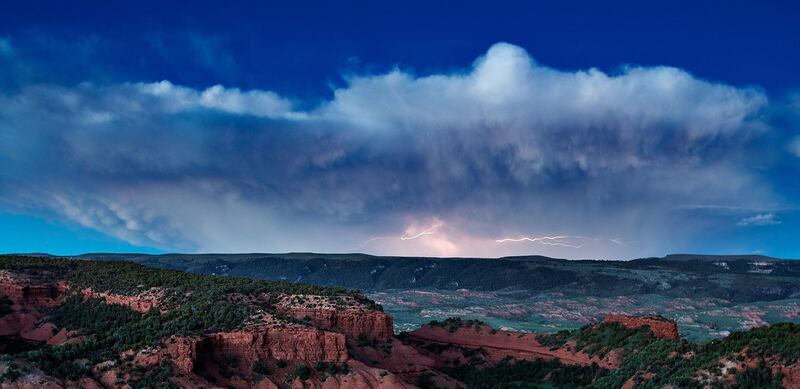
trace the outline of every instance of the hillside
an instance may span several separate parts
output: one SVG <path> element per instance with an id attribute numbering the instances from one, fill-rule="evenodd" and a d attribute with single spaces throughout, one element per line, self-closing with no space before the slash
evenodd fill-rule
<path id="1" fill-rule="evenodd" d="M 202 275 L 146 267 L 126 262 L 82 261 L 2 255 L 0 264 L 0 369 L 3 388 L 50 387 L 142 388 L 146 387 L 325 388 L 473 388 L 547 385 L 604 388 L 629 387 L 638 382 L 644 387 L 671 384 L 694 388 L 716 383 L 738 387 L 795 386 L 800 384 L 800 326 L 787 323 L 735 333 L 722 340 L 701 344 L 680 341 L 676 322 L 660 317 L 609 316 L 602 322 L 559 333 L 539 334 L 497 330 L 479 321 L 454 319 L 430 323 L 414 331 L 395 335 L 392 329 L 393 320 L 381 307 L 354 290 L 275 281 Z"/>
<path id="2" fill-rule="evenodd" d="M 759 256 L 672 255 L 662 258 L 646 258 L 629 261 L 566 260 L 537 256 L 492 259 L 385 257 L 339 254 L 292 253 L 288 254 L 205 254 L 195 255 L 87 254 L 78 258 L 126 260 L 151 266 L 205 274 L 238 276 L 342 286 L 362 290 L 395 317 L 397 329 L 411 330 L 433 319 L 441 320 L 453 316 L 482 320 L 494 326 L 511 329 L 546 332 L 578 327 L 612 314 L 631 315 L 666 315 L 677 319 L 683 336 L 698 341 L 721 337 L 735 331 L 783 321 L 800 322 L 800 262 Z"/>
<path id="3" fill-rule="evenodd" d="M 392 289 L 429 288 L 452 290 L 463 288 L 480 291 L 511 289 L 524 293 L 558 292 L 582 296 L 609 296 L 654 293 L 678 297 L 715 297 L 737 302 L 768 301 L 800 296 L 800 261 L 782 260 L 758 256 L 723 256 L 677 255 L 660 258 L 648 258 L 629 261 L 574 261 L 537 256 L 490 259 L 470 258 L 446 258 L 383 257 L 360 254 L 333 254 L 291 253 L 287 254 L 179 254 L 153 255 L 129 254 L 86 254 L 78 258 L 125 260 L 152 266 L 206 274 L 229 275 L 329 285 L 337 285 L 369 291 Z"/>

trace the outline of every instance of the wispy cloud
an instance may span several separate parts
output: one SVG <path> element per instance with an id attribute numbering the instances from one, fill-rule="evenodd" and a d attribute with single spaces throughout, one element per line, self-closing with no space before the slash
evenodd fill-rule
<path id="1" fill-rule="evenodd" d="M 793 140 L 790 144 L 789 148 L 792 153 L 798 157 L 800 157 L 800 137 L 797 137 L 793 139 Z"/>
<path id="2" fill-rule="evenodd" d="M 0 37 L 0 55 L 5 56 L 9 56 L 13 54 L 14 52 L 13 47 L 9 38 L 6 38 Z"/>
<path id="3" fill-rule="evenodd" d="M 739 221 L 736 225 L 743 226 L 764 226 L 777 225 L 783 223 L 772 213 L 767 213 L 765 214 L 760 214 L 749 217 L 744 218 Z"/>

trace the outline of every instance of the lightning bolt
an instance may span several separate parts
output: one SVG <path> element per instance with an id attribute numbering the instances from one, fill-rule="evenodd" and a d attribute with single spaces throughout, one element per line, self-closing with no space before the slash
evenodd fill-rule
<path id="1" fill-rule="evenodd" d="M 358 250 L 366 246 L 370 243 L 377 240 L 388 239 L 389 239 L 394 237 L 384 236 L 376 236 L 378 237 L 373 237 L 366 240 L 356 247 L 348 250 L 353 251 Z"/>
<path id="2" fill-rule="evenodd" d="M 536 242 L 552 240 L 560 240 L 568 238 L 568 236 L 555 236 L 551 237 L 547 236 L 541 237 L 525 237 L 516 239 L 514 238 L 506 238 L 497 240 L 495 241 L 499 243 L 512 242 L 520 242 L 525 241 Z"/>
<path id="3" fill-rule="evenodd" d="M 411 240 L 416 239 L 423 236 L 428 235 L 434 234 L 439 226 L 435 226 L 428 229 L 414 235 L 410 236 L 404 235 L 399 238 L 404 241 L 407 240 Z"/>
<path id="4" fill-rule="evenodd" d="M 533 237 L 511 238 L 505 238 L 496 240 L 497 243 L 516 242 L 521 242 L 525 241 L 547 245 L 553 246 L 557 246 L 575 248 L 581 248 L 584 244 L 574 244 L 566 240 L 570 238 L 569 236 L 543 236 L 541 237 Z"/>
<path id="5" fill-rule="evenodd" d="M 433 225 L 429 227 L 421 232 L 411 235 L 407 233 L 400 236 L 399 239 L 402 241 L 413 240 L 427 235 L 431 235 L 436 233 L 439 228 L 444 224 L 437 219 L 436 219 Z M 358 250 L 366 246 L 372 242 L 377 240 L 390 239 L 397 239 L 397 236 L 377 236 L 368 239 L 360 244 L 361 245 L 349 250 Z"/>

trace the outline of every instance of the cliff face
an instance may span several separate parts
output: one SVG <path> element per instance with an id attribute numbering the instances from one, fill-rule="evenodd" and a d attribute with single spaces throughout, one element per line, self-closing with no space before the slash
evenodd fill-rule
<path id="1" fill-rule="evenodd" d="M 782 373 L 784 377 L 782 383 L 783 386 L 789 388 L 800 388 L 800 362 L 796 362 L 790 365 L 779 365 L 773 368 L 773 374 L 780 372 Z"/>
<path id="2" fill-rule="evenodd" d="M 247 388 L 275 388 L 289 386 L 293 388 L 342 389 L 364 389 L 377 388 L 394 389 L 413 388 L 402 375 L 398 375 L 382 366 L 371 366 L 349 356 L 344 334 L 295 325 L 286 327 L 253 326 L 234 332 L 215 333 L 202 337 L 173 337 L 167 340 L 163 349 L 151 352 L 147 355 L 137 355 L 136 362 L 144 366 L 155 366 L 168 359 L 186 376 L 186 387 L 194 387 L 203 382 L 224 387 Z M 349 371 L 345 374 L 331 375 L 313 369 L 321 362 L 340 366 L 347 365 Z M 291 376 L 300 363 L 312 368 L 310 377 L 304 380 Z M 267 362 L 268 376 L 251 375 L 257 364 Z M 285 367 L 275 364 L 275 360 L 284 361 Z M 398 343 L 399 350 L 408 347 Z M 415 360 L 403 360 L 403 365 Z M 431 364 L 423 368 L 431 368 Z M 374 365 L 376 361 L 369 361 Z"/>
<path id="3" fill-rule="evenodd" d="M 291 317 L 302 322 L 307 322 L 318 328 L 342 333 L 350 340 L 366 339 L 384 341 L 394 337 L 393 321 L 392 317 L 382 311 L 366 305 L 362 302 L 350 297 L 341 297 L 334 300 L 328 299 L 321 296 L 299 295 L 284 295 L 279 298 L 275 306 L 277 313 Z"/>
<path id="4" fill-rule="evenodd" d="M 152 309 L 159 308 L 161 291 L 157 289 L 152 289 L 133 296 L 123 295 L 96 291 L 89 288 L 81 290 L 81 294 L 86 298 L 100 298 L 105 300 L 107 304 L 113 304 L 126 306 L 132 310 L 142 313 L 145 313 Z"/>
<path id="5" fill-rule="evenodd" d="M 53 283 L 33 275 L 24 275 L 1 271 L 0 276 L 0 297 L 5 297 L 11 302 L 8 313 L 0 317 L 0 351 L 11 351 L 27 342 L 50 342 L 55 345 L 61 343 L 51 341 L 58 331 L 53 325 L 42 321 L 45 316 L 47 310 L 56 306 L 61 303 L 67 286 L 62 283 Z M 66 340 L 59 337 L 59 341 Z"/>
<path id="6" fill-rule="evenodd" d="M 283 307 L 278 311 L 299 320 L 308 320 L 313 326 L 323 329 L 335 331 L 342 333 L 350 340 L 355 340 L 363 336 L 369 339 L 386 340 L 393 337 L 393 318 L 381 311 L 369 311 L 362 309 L 347 309 L 339 310 L 327 308 L 310 308 L 298 306 Z"/>
<path id="7" fill-rule="evenodd" d="M 661 338 L 679 340 L 680 338 L 676 322 L 659 316 L 646 316 L 642 317 L 624 316 L 606 316 L 603 322 L 610 323 L 618 323 L 629 329 L 635 329 L 648 326 L 655 336 Z"/>
<path id="8" fill-rule="evenodd" d="M 197 346 L 197 359 L 201 360 L 223 356 L 231 356 L 235 357 L 240 368 L 252 369 L 254 362 L 261 360 L 280 360 L 304 362 L 308 363 L 323 362 L 342 363 L 348 361 L 348 356 L 344 338 L 342 334 L 302 326 L 280 328 L 255 326 L 234 332 L 224 332 L 207 335 Z"/>
<path id="9" fill-rule="evenodd" d="M 62 300 L 63 294 L 69 288 L 64 282 L 52 282 L 34 275 L 25 275 L 14 273 L 7 271 L 0 271 L 0 296 L 6 296 L 13 302 L 14 306 L 18 309 L 23 307 L 27 310 L 31 310 L 51 308 L 57 306 Z"/>
<path id="10" fill-rule="evenodd" d="M 58 329 L 52 324 L 45 321 L 48 311 L 62 303 L 73 289 L 68 283 L 61 281 L 52 281 L 52 274 L 40 273 L 14 273 L 7 271 L 0 271 L 0 298 L 5 297 L 11 302 L 10 312 L 0 318 L 0 338 L 5 340 L 0 346 L 0 350 L 9 349 L 9 345 L 16 341 L 27 342 L 45 342 L 50 345 L 79 342 L 82 338 L 77 336 L 76 332 L 65 329 Z M 149 291 L 141 296 L 127 296 L 85 289 L 80 292 L 86 298 L 103 298 L 107 303 L 123 305 L 142 313 L 158 306 L 157 292 Z"/>
<path id="11" fill-rule="evenodd" d="M 53 308 L 63 302 L 68 293 L 72 289 L 70 285 L 63 281 L 52 282 L 49 277 L 42 275 L 13 273 L 8 271 L 0 271 L 0 296 L 6 296 L 13 302 L 15 307 L 29 311 Z M 109 304 L 124 305 L 135 311 L 143 313 L 159 306 L 162 290 L 152 289 L 133 296 L 124 295 L 95 291 L 88 287 L 79 292 L 86 298 L 102 298 Z"/>
<path id="12" fill-rule="evenodd" d="M 196 336 L 172 336 L 163 340 L 161 346 L 122 353 L 121 360 L 130 359 L 135 366 L 154 369 L 167 361 L 179 374 L 171 380 L 183 388 L 212 387 L 260 388 L 299 387 L 334 389 L 339 388 L 400 388 L 409 387 L 402 378 L 376 366 L 370 366 L 350 358 L 347 345 L 349 339 L 355 344 L 362 334 L 371 339 L 393 340 L 392 318 L 380 311 L 369 309 L 357 301 L 344 299 L 340 306 L 334 306 L 324 296 L 303 296 L 307 300 L 315 302 L 316 307 L 308 308 L 288 302 L 273 314 L 262 311 L 240 330 L 210 333 Z M 167 310 L 161 305 L 163 290 L 152 288 L 135 295 L 122 295 L 87 288 L 76 289 L 64 282 L 52 282 L 53 276 L 40 276 L 2 271 L 0 275 L 0 297 L 6 296 L 10 311 L 0 316 L 0 351 L 15 351 L 7 348 L 21 342 L 53 345 L 80 342 L 83 338 L 76 329 L 58 328 L 47 321 L 48 312 L 65 301 L 69 295 L 77 293 L 85 298 L 101 298 L 108 304 L 122 305 L 142 314 L 153 309 Z M 130 375 L 116 363 L 109 361 L 90 368 L 92 375 L 77 381 L 63 381 L 44 375 L 31 366 L 25 367 L 32 372 L 21 377 L 13 384 L 25 387 L 31 382 L 47 382 L 52 388 L 75 387 L 128 387 L 117 383 L 131 379 Z M 312 369 L 309 377 L 304 380 L 293 378 L 297 366 L 305 366 Z M 320 364 L 336 366 L 343 373 L 333 374 L 313 369 Z M 254 304 L 261 308 L 259 296 L 241 302 Z M 283 320 L 282 314 L 293 317 L 297 322 Z"/>

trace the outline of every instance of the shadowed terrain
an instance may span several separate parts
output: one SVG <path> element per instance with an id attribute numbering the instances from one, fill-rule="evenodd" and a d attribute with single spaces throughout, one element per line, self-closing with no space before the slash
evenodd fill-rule
<path id="1" fill-rule="evenodd" d="M 760 256 L 671 255 L 663 258 L 646 258 L 628 261 L 565 260 L 538 256 L 501 258 L 497 259 L 385 257 L 356 254 L 291 253 L 287 254 L 178 254 L 156 255 L 122 254 L 87 254 L 77 258 L 126 260 L 150 266 L 214 275 L 228 275 L 348 287 L 362 290 L 395 316 L 397 330 L 410 330 L 433 319 L 441 320 L 452 316 L 479 319 L 498 327 L 535 331 L 556 331 L 594 322 L 609 314 L 649 315 L 660 314 L 676 318 L 683 334 L 690 339 L 701 340 L 724 336 L 730 332 L 775 322 L 800 321 L 800 262 Z"/>

